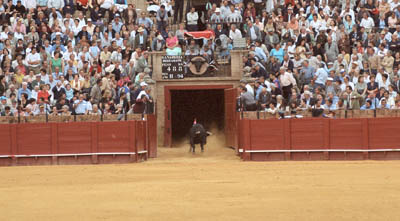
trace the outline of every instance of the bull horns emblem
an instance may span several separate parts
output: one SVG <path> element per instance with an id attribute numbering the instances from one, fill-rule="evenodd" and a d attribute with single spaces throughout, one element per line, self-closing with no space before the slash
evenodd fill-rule
<path id="1" fill-rule="evenodd" d="M 209 65 L 207 61 L 204 57 L 198 56 L 196 56 L 191 59 L 188 65 L 191 72 L 196 75 L 201 75 L 205 73 L 206 72 Z"/>

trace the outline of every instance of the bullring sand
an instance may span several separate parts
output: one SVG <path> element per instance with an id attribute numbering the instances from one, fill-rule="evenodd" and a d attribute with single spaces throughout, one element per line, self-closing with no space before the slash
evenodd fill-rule
<path id="1" fill-rule="evenodd" d="M 312 162 L 242 162 L 231 149 L 223 147 L 223 137 L 217 135 L 210 138 L 205 153 L 188 154 L 188 144 L 183 144 L 176 148 L 159 148 L 159 158 L 140 163 L 117 165 L 38 166 L 32 167 L 0 167 L 0 220 L 160 220 L 318 220 L 400 220 L 400 161 Z"/>

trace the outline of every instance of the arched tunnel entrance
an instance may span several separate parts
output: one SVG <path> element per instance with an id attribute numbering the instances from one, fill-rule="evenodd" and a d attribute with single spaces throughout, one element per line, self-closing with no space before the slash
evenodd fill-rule
<path id="1" fill-rule="evenodd" d="M 205 128 L 207 130 L 214 130 L 223 131 L 224 127 L 224 89 L 202 89 L 200 90 L 191 89 L 187 90 L 170 90 L 171 102 L 171 122 L 172 140 L 172 144 L 180 142 L 184 139 L 187 139 L 189 130 L 193 124 L 194 119 L 196 119 L 197 123 L 201 123 Z"/>

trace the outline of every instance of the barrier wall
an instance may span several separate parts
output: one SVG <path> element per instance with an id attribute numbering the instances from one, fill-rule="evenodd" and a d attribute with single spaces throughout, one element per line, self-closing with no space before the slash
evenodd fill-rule
<path id="1" fill-rule="evenodd" d="M 81 122 L 59 123 L 5 124 L 1 125 L 0 130 L 0 165 L 4 166 L 17 165 L 71 164 L 124 163 L 136 162 L 142 160 L 146 160 L 148 156 L 155 157 L 157 144 L 155 138 L 156 128 L 154 115 L 148 115 L 147 120 L 117 121 L 119 122 Z"/>
<path id="2" fill-rule="evenodd" d="M 239 146 L 239 151 L 244 160 L 253 160 L 257 161 L 272 160 L 364 160 L 368 159 L 377 160 L 381 160 L 400 159 L 400 137 L 398 134 L 400 130 L 400 118 L 368 118 L 346 119 L 308 118 L 302 119 L 279 119 L 259 120 L 243 119 L 239 120 L 240 127 L 239 132 L 240 137 Z"/>
<path id="3" fill-rule="evenodd" d="M 338 110 L 332 111 L 335 115 L 336 120 L 337 119 L 362 118 L 388 118 L 390 117 L 395 118 L 400 117 L 400 109 L 378 109 L 376 110 Z M 241 113 L 242 118 L 249 119 L 276 119 L 281 117 L 278 113 L 272 114 L 262 111 L 256 112 L 258 111 L 252 111 L 250 112 L 245 112 Z M 296 114 L 302 116 L 303 118 L 312 117 L 312 113 L 311 110 L 305 110 L 301 111 L 297 111 Z M 290 112 L 287 111 L 283 114 L 286 116 L 290 116 Z M 324 114 L 328 114 L 330 110 L 324 110 Z"/>

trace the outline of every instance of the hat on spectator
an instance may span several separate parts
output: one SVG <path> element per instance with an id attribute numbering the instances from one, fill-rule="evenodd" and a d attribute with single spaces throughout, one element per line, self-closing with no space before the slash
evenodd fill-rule
<path id="1" fill-rule="evenodd" d="M 322 27 L 318 30 L 322 31 L 326 31 L 327 30 L 326 27 Z"/>
<path id="2" fill-rule="evenodd" d="M 327 65 L 333 65 L 333 62 L 328 62 Z"/>
<path id="3" fill-rule="evenodd" d="M 93 19 L 89 18 L 88 17 L 87 22 L 92 22 L 92 20 Z"/>
<path id="4" fill-rule="evenodd" d="M 304 8 L 300 8 L 300 11 L 304 11 Z"/>
<path id="5" fill-rule="evenodd" d="M 137 32 L 141 33 L 139 32 L 144 32 L 144 29 L 141 27 L 139 27 L 137 31 Z"/>
<path id="6" fill-rule="evenodd" d="M 41 75 L 39 74 L 37 74 L 36 77 L 41 77 Z"/>
<path id="7" fill-rule="evenodd" d="M 141 87 L 149 85 L 145 82 L 141 82 L 140 85 Z"/>
<path id="8" fill-rule="evenodd" d="M 117 13 L 115 16 L 115 18 L 120 17 L 120 14 Z"/>
<path id="9" fill-rule="evenodd" d="M 216 8 L 215 12 L 218 13 L 220 12 L 220 8 Z"/>
<path id="10" fill-rule="evenodd" d="M 355 61 L 354 61 L 351 63 L 357 65 L 359 64 Z"/>
<path id="11" fill-rule="evenodd" d="M 6 100 L 8 99 L 4 96 L 2 96 L 1 95 L 0 100 Z"/>
<path id="12" fill-rule="evenodd" d="M 333 81 L 333 78 L 332 77 L 328 77 L 327 80 L 328 81 Z"/>

